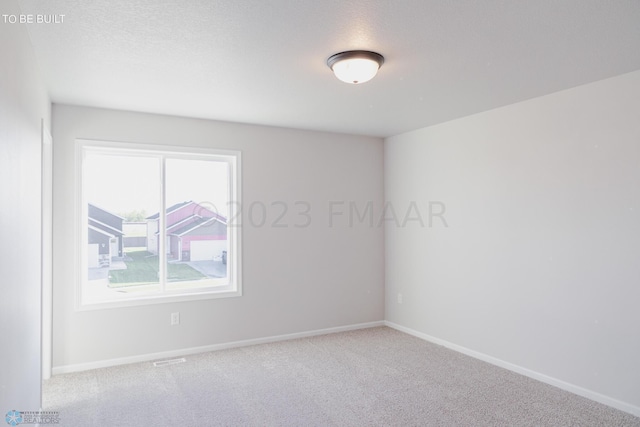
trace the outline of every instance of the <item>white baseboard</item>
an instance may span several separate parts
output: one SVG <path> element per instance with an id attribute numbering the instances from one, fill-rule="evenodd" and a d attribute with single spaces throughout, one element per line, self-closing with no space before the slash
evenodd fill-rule
<path id="1" fill-rule="evenodd" d="M 260 338 L 196 347 L 133 356 L 75 364 L 53 367 L 52 372 L 53 375 L 76 372 L 121 365 L 165 359 L 206 352 L 275 342 L 283 341 L 314 336 L 360 329 L 383 326 L 386 325 L 384 321 L 370 322 L 337 327 L 301 332 Z"/>
<path id="2" fill-rule="evenodd" d="M 397 330 L 469 356 L 534 379 L 586 398 L 640 417 L 640 407 L 610 397 L 552 377 L 537 372 L 467 348 L 420 332 L 394 323 L 389 321 L 384 321 L 385 325 Z"/>

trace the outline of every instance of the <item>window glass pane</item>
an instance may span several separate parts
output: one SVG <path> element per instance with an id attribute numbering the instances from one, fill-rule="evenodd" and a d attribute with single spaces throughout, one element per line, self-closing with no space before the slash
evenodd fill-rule
<path id="1" fill-rule="evenodd" d="M 88 244 L 86 253 L 87 283 L 83 290 L 83 299 L 87 301 L 131 296 L 160 290 L 158 250 L 158 215 L 160 204 L 160 158 L 107 154 L 97 151 L 86 151 L 83 165 L 83 192 L 86 210 Z"/>
<path id="2" fill-rule="evenodd" d="M 167 281 L 166 290 L 197 288 L 228 285 L 227 265 L 229 252 L 227 229 L 227 224 L 229 201 L 229 165 L 225 162 L 212 160 L 178 159 L 169 158 L 165 160 L 166 246 L 167 258 L 166 263 Z"/>

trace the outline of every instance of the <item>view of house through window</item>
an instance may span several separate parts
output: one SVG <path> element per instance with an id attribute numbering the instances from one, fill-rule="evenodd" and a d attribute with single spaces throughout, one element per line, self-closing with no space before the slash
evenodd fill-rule
<path id="1" fill-rule="evenodd" d="M 81 282 L 81 305 L 106 302 L 176 296 L 229 293 L 238 291 L 237 275 L 234 271 L 238 264 L 236 231 L 227 224 L 233 211 L 237 185 L 237 155 L 212 152 L 185 153 L 184 149 L 170 151 L 165 148 L 125 148 L 117 144 L 85 144 L 81 145 L 82 171 L 81 175 L 83 230 L 82 256 L 84 273 Z"/>

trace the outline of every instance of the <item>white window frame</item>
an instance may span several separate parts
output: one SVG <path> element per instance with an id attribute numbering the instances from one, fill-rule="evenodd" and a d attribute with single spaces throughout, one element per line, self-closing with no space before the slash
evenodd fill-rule
<path id="1" fill-rule="evenodd" d="M 76 251 L 75 263 L 76 275 L 76 311 L 90 310 L 209 299 L 235 297 L 242 296 L 241 264 L 242 265 L 240 210 L 241 192 L 241 152 L 233 150 L 117 142 L 97 140 L 77 139 L 75 156 L 76 172 L 76 205 L 75 209 Z M 227 268 L 228 285 L 187 289 L 169 290 L 163 289 L 166 284 L 161 284 L 162 291 L 146 293 L 142 295 L 126 295 L 115 293 L 113 299 L 105 301 L 85 301 L 84 290 L 87 280 L 88 260 L 87 251 L 88 229 L 87 225 L 88 215 L 87 202 L 84 196 L 83 181 L 83 159 L 87 151 L 147 156 L 156 156 L 197 160 L 205 158 L 226 162 L 229 166 L 229 198 L 227 230 L 228 247 Z M 159 233 L 160 246 L 159 254 L 165 253 L 166 233 Z M 162 197 L 159 213 L 166 212 L 165 201 Z M 164 226 L 164 215 L 160 214 L 161 230 Z M 164 187 L 164 173 L 158 178 Z M 160 269 L 166 269 L 165 263 L 159 262 Z"/>

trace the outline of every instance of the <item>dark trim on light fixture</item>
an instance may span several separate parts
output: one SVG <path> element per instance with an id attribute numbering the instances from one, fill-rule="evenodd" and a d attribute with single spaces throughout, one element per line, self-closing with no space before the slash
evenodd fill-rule
<path id="1" fill-rule="evenodd" d="M 355 50 L 351 51 L 346 51 L 334 54 L 327 59 L 327 64 L 329 68 L 333 69 L 333 65 L 338 62 L 343 60 L 361 58 L 372 60 L 378 63 L 378 67 L 382 66 L 384 62 L 384 57 L 381 55 L 375 52 L 363 50 Z"/>

